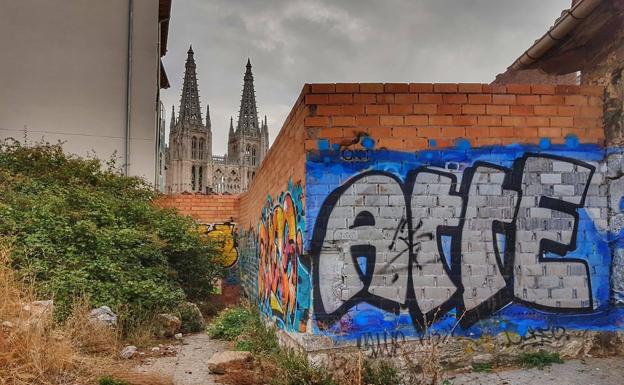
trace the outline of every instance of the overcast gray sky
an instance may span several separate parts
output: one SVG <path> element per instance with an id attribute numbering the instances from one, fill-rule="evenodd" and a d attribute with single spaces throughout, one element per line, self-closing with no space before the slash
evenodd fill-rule
<path id="1" fill-rule="evenodd" d="M 268 117 L 271 143 L 275 138 L 304 83 L 335 82 L 490 82 L 551 26 L 563 9 L 569 7 L 571 0 L 243 0 L 174 0 L 170 25 L 168 49 L 164 62 L 172 87 L 163 91 L 163 101 L 167 108 L 167 123 L 173 103 L 178 109 L 186 55 L 190 43 L 194 46 L 202 108 L 210 103 L 213 138 L 214 154 L 225 154 L 230 116 L 237 117 L 242 87 L 242 80 L 247 57 L 251 57 L 259 114 Z"/>

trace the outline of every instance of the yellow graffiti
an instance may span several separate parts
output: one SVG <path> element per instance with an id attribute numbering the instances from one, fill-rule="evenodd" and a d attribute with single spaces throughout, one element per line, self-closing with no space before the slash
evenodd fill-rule
<path id="1" fill-rule="evenodd" d="M 238 257 L 237 243 L 235 236 L 235 224 L 231 223 L 224 223 L 222 224 L 218 224 L 202 225 L 200 231 L 207 236 L 209 240 L 215 243 L 220 251 L 222 264 L 226 267 L 231 267 L 236 264 Z"/>

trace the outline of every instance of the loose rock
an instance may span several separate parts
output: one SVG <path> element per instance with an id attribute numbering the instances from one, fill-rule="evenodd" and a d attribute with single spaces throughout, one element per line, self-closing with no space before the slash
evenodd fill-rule
<path id="1" fill-rule="evenodd" d="M 472 363 L 475 364 L 486 364 L 491 363 L 495 360 L 492 354 L 482 354 L 480 355 L 475 355 L 472 359 Z"/>
<path id="2" fill-rule="evenodd" d="M 115 327 L 117 324 L 118 318 L 116 314 L 107 306 L 102 306 L 92 310 L 89 315 L 89 320 L 94 323 L 103 325 L 108 326 Z"/>
<path id="3" fill-rule="evenodd" d="M 252 353 L 245 351 L 222 351 L 214 354 L 208 361 L 208 367 L 211 372 L 215 374 L 225 374 L 229 368 L 234 367 L 240 368 L 240 365 L 251 361 L 252 357 Z"/>
<path id="4" fill-rule="evenodd" d="M 181 323 L 180 319 L 174 315 L 162 313 L 157 315 L 156 320 L 156 332 L 158 336 L 163 337 L 173 337 L 178 331 L 180 329 Z"/>
<path id="5" fill-rule="evenodd" d="M 123 348 L 120 353 L 120 356 L 125 359 L 129 359 L 133 357 L 137 352 L 137 347 L 132 345 L 130 345 Z"/>

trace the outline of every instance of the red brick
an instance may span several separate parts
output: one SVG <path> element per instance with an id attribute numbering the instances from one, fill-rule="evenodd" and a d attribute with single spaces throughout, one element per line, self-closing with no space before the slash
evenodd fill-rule
<path id="1" fill-rule="evenodd" d="M 393 104 L 389 106 L 390 115 L 391 114 L 411 114 L 413 111 L 413 105 L 411 104 Z"/>
<path id="2" fill-rule="evenodd" d="M 574 119 L 574 124 L 573 122 L 574 127 L 583 128 L 602 128 L 602 121 L 601 119 L 593 118 L 580 118 L 576 117 L 572 119 Z"/>
<path id="3" fill-rule="evenodd" d="M 538 130 L 538 135 L 541 137 L 553 138 L 557 138 L 561 137 L 561 132 L 562 132 L 560 127 L 539 127 Z"/>
<path id="4" fill-rule="evenodd" d="M 404 125 L 404 117 L 402 116 L 389 115 L 387 116 L 380 116 L 380 123 L 382 126 L 385 125 L 390 125 L 388 126 L 397 125 Z"/>
<path id="5" fill-rule="evenodd" d="M 580 107 L 570 106 L 561 105 L 557 107 L 557 114 L 560 116 L 572 116 L 579 115 L 580 113 Z"/>
<path id="6" fill-rule="evenodd" d="M 406 93 L 398 93 L 400 94 L 395 94 L 395 103 L 402 104 L 406 103 L 410 103 L 415 104 L 413 103 L 418 103 L 418 94 L 410 93 L 412 94 Z"/>
<path id="7" fill-rule="evenodd" d="M 531 86 L 528 84 L 507 84 L 507 93 L 514 94 L 531 94 Z"/>
<path id="8" fill-rule="evenodd" d="M 403 138 L 391 138 L 383 137 L 378 139 L 378 144 L 379 148 L 398 149 L 404 149 L 405 147 L 404 143 L 402 139 Z"/>
<path id="9" fill-rule="evenodd" d="M 443 102 L 449 104 L 462 104 L 467 103 L 468 100 L 466 94 L 444 94 L 443 97 Z"/>
<path id="10" fill-rule="evenodd" d="M 553 116 L 557 115 L 558 111 L 558 107 L 556 106 L 536 106 L 535 105 L 534 110 L 535 115 Z"/>
<path id="11" fill-rule="evenodd" d="M 318 105 L 316 109 L 316 115 L 324 116 L 333 115 L 339 115 L 343 113 L 342 111 L 342 107 L 341 106 L 331 105 Z"/>
<path id="12" fill-rule="evenodd" d="M 473 105 L 469 104 L 471 105 L 462 105 L 462 112 L 463 114 L 474 115 L 480 115 L 485 114 L 486 109 L 486 105 Z"/>
<path id="13" fill-rule="evenodd" d="M 384 91 L 384 85 L 381 83 L 360 83 L 360 92 L 365 93 L 383 93 Z"/>
<path id="14" fill-rule="evenodd" d="M 433 84 L 431 83 L 410 83 L 409 86 L 409 92 L 416 93 L 429 93 L 433 92 Z"/>
<path id="15" fill-rule="evenodd" d="M 461 105 L 459 104 L 440 104 L 442 105 L 438 105 L 438 114 L 451 115 L 457 115 L 461 114 Z"/>
<path id="16" fill-rule="evenodd" d="M 436 114 L 437 112 L 437 105 L 435 104 L 414 104 L 413 109 L 415 114 Z"/>
<path id="17" fill-rule="evenodd" d="M 333 116 L 331 120 L 332 120 L 332 126 L 343 126 L 341 127 L 350 126 L 354 126 L 355 124 L 355 117 L 349 116 Z"/>
<path id="18" fill-rule="evenodd" d="M 418 127 L 418 135 L 419 137 L 428 138 L 439 137 L 441 132 L 441 128 L 439 127 Z"/>
<path id="19" fill-rule="evenodd" d="M 485 137 L 489 135 L 489 127 L 483 127 L 475 126 L 473 127 L 466 127 L 466 135 L 468 138 L 472 138 Z"/>
<path id="20" fill-rule="evenodd" d="M 526 125 L 531 126 L 547 126 L 551 123 L 550 122 L 548 117 L 536 116 L 532 116 L 530 117 L 526 117 Z"/>
<path id="21" fill-rule="evenodd" d="M 438 84 L 434 84 L 434 92 L 451 93 L 456 93 L 458 90 L 458 86 L 457 84 L 449 83 L 436 83 Z"/>
<path id="22" fill-rule="evenodd" d="M 355 83 L 337 83 L 336 82 L 335 87 L 337 93 L 356 93 L 360 92 L 360 89 L 359 84 Z"/>
<path id="23" fill-rule="evenodd" d="M 326 94 L 309 94 L 305 96 L 305 103 L 308 104 L 328 104 L 328 95 Z"/>
<path id="24" fill-rule="evenodd" d="M 304 121 L 304 126 L 306 127 L 313 126 L 320 127 L 324 127 L 329 126 L 329 119 L 330 118 L 326 117 L 316 116 L 318 117 L 306 117 Z"/>
<path id="25" fill-rule="evenodd" d="M 602 97 L 594 96 L 589 96 L 588 99 L 588 105 L 591 106 L 601 106 L 604 104 L 603 99 Z"/>
<path id="26" fill-rule="evenodd" d="M 466 136 L 466 131 L 465 127 L 442 127 L 441 130 L 441 136 L 444 137 L 448 137 L 456 139 L 457 138 L 462 138 Z"/>
<path id="27" fill-rule="evenodd" d="M 492 103 L 495 104 L 512 105 L 516 104 L 516 95 L 499 94 L 496 94 L 492 95 Z"/>
<path id="28" fill-rule="evenodd" d="M 366 116 L 357 116 L 356 119 L 356 125 L 359 126 L 379 126 L 379 116 L 377 115 L 370 115 Z"/>
<path id="29" fill-rule="evenodd" d="M 499 116 L 478 116 L 478 125 L 483 126 L 492 126 L 501 125 L 501 117 Z"/>
<path id="30" fill-rule="evenodd" d="M 372 104 L 376 103 L 376 95 L 374 94 L 355 94 L 354 97 L 354 103 L 359 104 Z"/>
<path id="31" fill-rule="evenodd" d="M 394 94 L 377 94 L 377 103 L 382 104 L 387 104 L 394 103 Z"/>
<path id="32" fill-rule="evenodd" d="M 395 137 L 412 137 L 417 135 L 417 128 L 412 126 L 405 126 L 403 127 L 393 127 L 392 130 L 392 136 Z"/>
<path id="33" fill-rule="evenodd" d="M 512 115 L 522 116 L 533 115 L 534 113 L 534 106 L 511 106 L 510 113 Z"/>
<path id="34" fill-rule="evenodd" d="M 516 127 L 515 130 L 517 136 L 524 138 L 538 137 L 538 128 L 534 127 Z"/>
<path id="35" fill-rule="evenodd" d="M 526 126 L 527 124 L 527 118 L 519 116 L 503 116 L 501 120 L 501 124 L 505 126 Z"/>
<path id="36" fill-rule="evenodd" d="M 350 104 L 346 105 L 342 105 L 342 113 L 346 115 L 357 115 L 364 114 L 365 112 L 365 106 L 361 104 Z"/>
<path id="37" fill-rule="evenodd" d="M 442 116 L 436 115 L 431 115 L 433 116 L 429 116 L 429 124 L 432 125 L 451 125 L 452 123 L 452 116 L 448 116 L 446 115 Z"/>
<path id="38" fill-rule="evenodd" d="M 472 126 L 477 124 L 477 118 L 476 116 L 464 115 L 460 115 L 458 116 L 454 116 L 453 119 L 453 124 L 463 126 Z"/>
<path id="39" fill-rule="evenodd" d="M 506 85 L 502 84 L 484 84 L 482 88 L 483 88 L 483 93 L 491 93 L 502 94 L 507 93 L 507 89 Z"/>
<path id="40" fill-rule="evenodd" d="M 550 120 L 550 124 L 551 126 L 560 127 L 573 127 L 573 118 L 571 117 L 551 117 Z"/>
<path id="41" fill-rule="evenodd" d="M 419 126 L 428 124 L 428 116 L 424 115 L 407 115 L 409 116 L 405 116 L 405 124 L 408 125 L 414 125 Z"/>
<path id="42" fill-rule="evenodd" d="M 349 104 L 353 103 L 353 95 L 351 94 L 330 94 L 328 98 L 328 103 L 331 104 Z"/>
<path id="43" fill-rule="evenodd" d="M 516 103 L 519 105 L 536 105 L 540 104 L 541 100 L 540 96 L 538 95 L 518 95 L 516 98 Z"/>
<path id="44" fill-rule="evenodd" d="M 586 107 L 580 107 L 581 109 L 581 115 L 584 117 L 602 117 L 603 115 L 603 108 L 600 106 L 588 106 Z"/>
<path id="45" fill-rule="evenodd" d="M 477 83 L 462 83 L 458 84 L 458 92 L 473 93 L 481 93 L 483 88 L 483 84 Z"/>
<path id="46" fill-rule="evenodd" d="M 339 127 L 334 127 L 330 128 L 322 128 L 319 133 L 319 138 L 344 137 L 343 136 L 343 129 Z"/>
<path id="47" fill-rule="evenodd" d="M 468 97 L 468 102 L 471 104 L 491 104 L 492 102 L 492 95 L 490 94 L 469 94 Z"/>
<path id="48" fill-rule="evenodd" d="M 532 85 L 531 86 L 531 92 L 534 94 L 542 94 L 551 95 L 555 93 L 555 86 L 550 84 L 534 84 Z"/>
<path id="49" fill-rule="evenodd" d="M 492 137 L 498 137 L 502 138 L 513 137 L 515 132 L 515 128 L 513 127 L 490 127 L 489 134 Z"/>
<path id="50" fill-rule="evenodd" d="M 443 103 L 443 99 L 441 94 L 419 94 L 419 102 L 422 103 Z"/>
<path id="51" fill-rule="evenodd" d="M 560 105 L 565 103 L 565 101 L 564 96 L 558 95 L 541 95 L 541 104 L 548 105 Z"/>
<path id="52" fill-rule="evenodd" d="M 486 108 L 486 114 L 491 115 L 509 115 L 510 110 L 510 106 L 506 105 L 487 105 Z"/>
<path id="53" fill-rule="evenodd" d="M 334 93 L 335 91 L 335 84 L 311 84 L 311 92 L 314 93 Z"/>
<path id="54" fill-rule="evenodd" d="M 388 114 L 389 112 L 388 105 L 366 105 L 366 114 Z"/>
<path id="55" fill-rule="evenodd" d="M 384 86 L 384 91 L 390 93 L 409 92 L 409 84 L 405 83 L 386 83 Z"/>

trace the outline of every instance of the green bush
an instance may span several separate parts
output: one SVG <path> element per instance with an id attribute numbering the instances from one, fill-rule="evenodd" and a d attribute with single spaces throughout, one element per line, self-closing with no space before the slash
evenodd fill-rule
<path id="1" fill-rule="evenodd" d="M 235 339 L 243 333 L 252 321 L 252 315 L 249 309 L 242 307 L 237 307 L 233 308 L 228 308 L 219 313 L 208 328 L 208 333 L 210 337 L 217 339 L 230 341 Z"/>
<path id="2" fill-rule="evenodd" d="M 543 369 L 548 366 L 552 365 L 554 363 L 560 364 L 565 363 L 558 353 L 550 353 L 543 350 L 539 350 L 538 352 L 524 353 L 521 355 L 519 360 L 522 366 L 531 368 L 535 367 L 539 369 Z"/>
<path id="3" fill-rule="evenodd" d="M 105 164 L 96 159 L 84 159 L 64 154 L 60 145 L 43 144 L 30 147 L 4 142 L 0 149 L 0 234 L 12 237 L 15 241 L 12 254 L 13 265 L 22 275 L 34 278 L 40 297 L 54 297 L 57 316 L 62 318 L 67 315 L 76 296 L 86 296 L 93 306 L 109 305 L 116 312 L 128 313 L 125 318 L 130 320 L 173 308 L 186 298 L 193 300 L 212 293 L 214 280 L 222 275 L 216 248 L 202 240 L 196 225 L 190 218 L 180 216 L 173 211 L 155 207 L 152 202 L 157 195 L 142 179 L 120 175 L 112 161 Z"/>
<path id="4" fill-rule="evenodd" d="M 107 376 L 99 379 L 98 384 L 101 385 L 130 385 L 127 381 L 119 380 L 109 376 Z"/>

